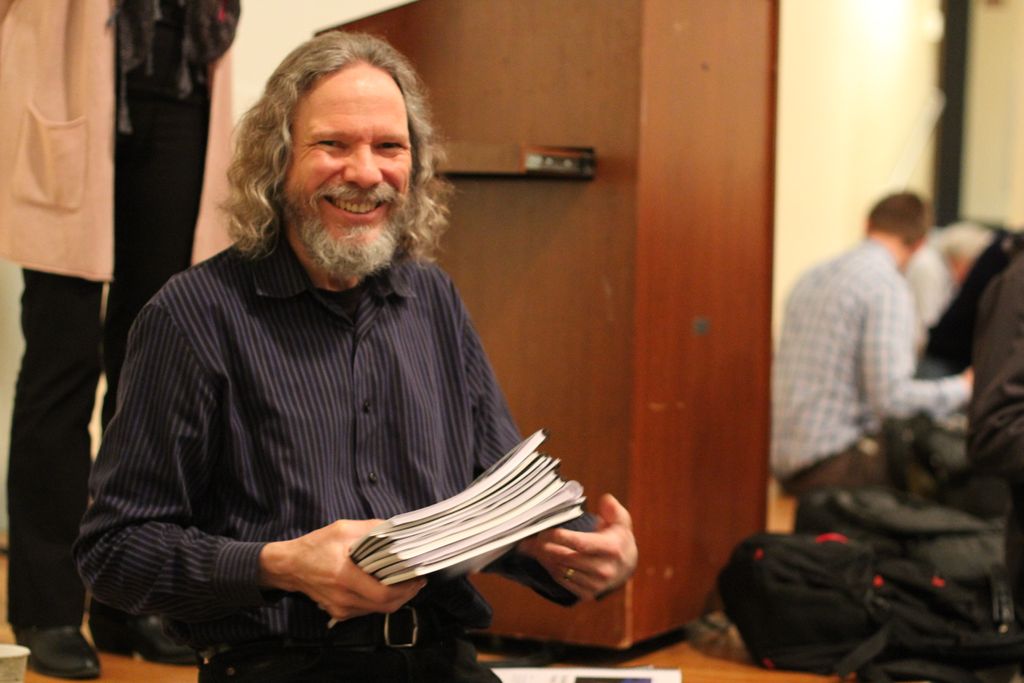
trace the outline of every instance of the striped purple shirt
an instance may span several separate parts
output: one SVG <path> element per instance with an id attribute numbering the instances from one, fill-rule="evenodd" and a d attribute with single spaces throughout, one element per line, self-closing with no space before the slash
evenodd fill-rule
<path id="1" fill-rule="evenodd" d="M 194 647 L 272 637 L 319 638 L 329 616 L 303 595 L 258 589 L 258 555 L 265 542 L 291 539 L 341 519 L 385 518 L 452 496 L 520 439 L 465 308 L 449 278 L 436 266 L 404 262 L 368 279 L 353 322 L 331 298 L 316 290 L 284 241 L 269 257 L 247 262 L 231 249 L 173 278 L 142 311 L 132 329 L 116 415 L 106 431 L 90 483 L 93 500 L 74 551 L 82 575 L 98 599 L 134 613 L 163 613 L 179 637 Z M 487 625 L 491 608 L 465 579 L 430 583 L 415 600 L 429 603 L 466 627 Z M 536 563 L 511 554 L 496 567 L 560 603 L 572 600 Z"/>

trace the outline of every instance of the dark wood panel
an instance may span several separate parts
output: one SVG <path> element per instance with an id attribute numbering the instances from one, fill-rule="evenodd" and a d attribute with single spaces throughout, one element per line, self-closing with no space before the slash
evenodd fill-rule
<path id="1" fill-rule="evenodd" d="M 641 132 L 637 233 L 636 374 L 635 430 L 637 467 L 632 482 L 640 538 L 644 538 L 647 574 L 636 582 L 636 633 L 659 633 L 686 616 L 698 615 L 717 574 L 737 539 L 764 525 L 767 467 L 770 324 L 774 110 L 775 4 L 766 0 L 681 1 L 647 0 L 643 35 L 644 127 Z"/>
<path id="2" fill-rule="evenodd" d="M 411 59 L 430 88 L 437 121 L 448 138 L 462 142 L 593 146 L 597 138 L 600 173 L 634 173 L 636 149 L 637 109 L 640 79 L 638 53 L 640 22 L 640 0 L 423 0 L 347 25 L 387 37 Z"/>

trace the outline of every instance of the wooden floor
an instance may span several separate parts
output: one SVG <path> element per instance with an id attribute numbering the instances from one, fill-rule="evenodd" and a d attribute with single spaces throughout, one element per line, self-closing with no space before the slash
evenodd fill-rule
<path id="1" fill-rule="evenodd" d="M 625 652 L 613 652 L 591 649 L 568 649 L 559 653 L 561 663 L 577 666 L 651 666 L 681 669 L 684 683 L 721 683 L 732 682 L 755 683 L 792 683 L 835 681 L 831 678 L 797 673 L 765 671 L 750 664 L 736 633 L 717 615 L 711 615 L 709 619 Z M 101 653 L 102 681 L 109 683 L 183 683 L 196 681 L 196 669 L 192 667 L 158 665 L 126 657 Z M 783 531 L 790 529 L 793 511 L 793 500 L 775 495 L 773 490 L 768 516 L 768 530 Z M 509 660 L 519 656 L 531 644 L 480 642 L 481 658 Z M 6 615 L 6 557 L 0 560 L 0 615 Z M 4 621 L 0 626 L 0 642 L 13 642 L 13 635 L 8 624 Z M 40 683 L 59 680 L 29 672 L 25 683 Z"/>

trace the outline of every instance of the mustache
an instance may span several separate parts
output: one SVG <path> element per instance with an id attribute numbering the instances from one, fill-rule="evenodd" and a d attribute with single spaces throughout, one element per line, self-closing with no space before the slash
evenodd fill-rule
<path id="1" fill-rule="evenodd" d="M 380 183 L 371 188 L 365 189 L 346 184 L 320 188 L 312 194 L 309 200 L 310 206 L 315 206 L 320 199 L 328 198 L 335 201 L 362 202 L 368 202 L 376 204 L 395 202 L 399 197 L 398 191 L 392 186 L 386 183 Z"/>

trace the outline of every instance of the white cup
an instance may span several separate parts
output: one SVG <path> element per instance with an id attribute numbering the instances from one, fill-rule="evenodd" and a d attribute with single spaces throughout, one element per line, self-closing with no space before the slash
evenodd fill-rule
<path id="1" fill-rule="evenodd" d="M 0 683 L 23 683 L 25 678 L 27 660 L 30 653 L 29 649 L 20 645 L 8 644 L 0 644 Z"/>

